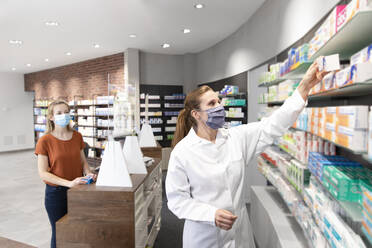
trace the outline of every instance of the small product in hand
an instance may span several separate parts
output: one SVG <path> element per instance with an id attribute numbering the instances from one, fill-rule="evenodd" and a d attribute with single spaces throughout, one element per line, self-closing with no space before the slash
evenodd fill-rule
<path id="1" fill-rule="evenodd" d="M 85 183 L 86 184 L 90 184 L 94 182 L 93 177 L 89 175 L 88 175 L 83 178 L 82 179 Z"/>
<path id="2" fill-rule="evenodd" d="M 339 54 L 333 54 L 335 55 L 326 56 L 322 56 L 317 59 L 317 63 L 318 65 L 319 71 L 329 72 L 331 71 L 340 70 L 340 67 Z"/>

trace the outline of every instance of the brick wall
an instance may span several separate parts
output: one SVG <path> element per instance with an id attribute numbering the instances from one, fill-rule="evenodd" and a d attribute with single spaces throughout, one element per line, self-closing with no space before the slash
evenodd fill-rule
<path id="1" fill-rule="evenodd" d="M 26 74 L 24 75 L 25 87 L 25 91 L 35 91 L 35 99 L 63 99 L 69 101 L 74 99 L 74 95 L 76 100 L 85 99 L 93 99 L 95 95 L 107 95 L 107 75 L 110 74 L 110 84 L 124 86 L 124 53 L 120 53 L 112 55 L 89 60 L 42 71 Z"/>

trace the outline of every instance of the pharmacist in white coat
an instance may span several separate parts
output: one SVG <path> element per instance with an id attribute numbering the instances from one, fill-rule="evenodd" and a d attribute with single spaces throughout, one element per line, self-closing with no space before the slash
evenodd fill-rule
<path id="1" fill-rule="evenodd" d="M 168 171 L 166 179 L 166 191 L 169 209 L 180 219 L 185 219 L 185 223 L 183 235 L 183 248 L 210 248 L 219 247 L 254 248 L 253 235 L 244 200 L 244 196 L 249 189 L 244 187 L 246 178 L 244 177 L 246 168 L 252 157 L 259 154 L 277 138 L 281 136 L 295 121 L 306 104 L 307 97 L 310 89 L 322 79 L 325 74 L 319 72 L 315 62 L 309 69 L 293 95 L 287 99 L 283 105 L 269 117 L 258 122 L 227 129 L 222 128 L 225 117 L 225 112 L 217 93 L 207 86 L 203 86 L 193 91 L 187 95 L 184 108 L 179 115 L 173 145 L 175 145 L 170 157 Z"/>

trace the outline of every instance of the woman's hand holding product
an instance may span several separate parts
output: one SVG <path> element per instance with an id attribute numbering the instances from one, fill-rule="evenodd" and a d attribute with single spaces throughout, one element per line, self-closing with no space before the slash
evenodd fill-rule
<path id="1" fill-rule="evenodd" d="M 230 230 L 232 227 L 234 223 L 237 218 L 238 217 L 234 215 L 230 212 L 226 210 L 222 209 L 218 209 L 215 214 L 215 222 L 216 226 L 224 230 Z"/>
<path id="2" fill-rule="evenodd" d="M 297 89 L 305 101 L 306 101 L 309 93 L 312 88 L 321 81 L 328 72 L 324 71 L 319 71 L 318 63 L 316 60 L 309 68 L 300 83 Z"/>
<path id="3" fill-rule="evenodd" d="M 70 182 L 68 187 L 71 188 L 81 184 L 86 184 L 86 183 L 83 179 L 85 178 L 83 177 L 78 177 L 73 180 L 71 181 Z"/>

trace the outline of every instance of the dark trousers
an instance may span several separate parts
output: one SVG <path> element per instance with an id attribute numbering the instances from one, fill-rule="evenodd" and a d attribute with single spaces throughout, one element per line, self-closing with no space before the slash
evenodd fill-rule
<path id="1" fill-rule="evenodd" d="M 47 184 L 46 186 L 45 193 L 45 206 L 49 219 L 52 228 L 51 247 L 51 248 L 55 248 L 56 246 L 56 222 L 61 218 L 67 213 L 67 192 L 68 188 L 61 186 L 51 186 Z"/>

